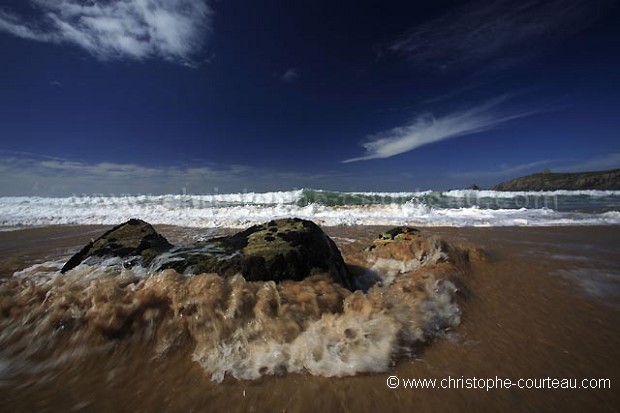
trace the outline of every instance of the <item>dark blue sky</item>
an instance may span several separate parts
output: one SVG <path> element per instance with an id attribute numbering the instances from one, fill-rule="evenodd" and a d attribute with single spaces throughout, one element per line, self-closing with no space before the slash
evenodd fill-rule
<path id="1" fill-rule="evenodd" d="M 318 1 L 310 2 L 161 0 L 109 1 L 44 0 L 0 2 L 0 195 L 69 195 L 75 193 L 177 193 L 184 190 L 194 193 L 283 190 L 304 186 L 322 189 L 384 191 L 456 188 L 476 183 L 487 187 L 505 179 L 547 169 L 562 171 L 620 167 L 620 35 L 618 3 L 610 0 L 490 1 L 457 2 L 367 1 Z"/>

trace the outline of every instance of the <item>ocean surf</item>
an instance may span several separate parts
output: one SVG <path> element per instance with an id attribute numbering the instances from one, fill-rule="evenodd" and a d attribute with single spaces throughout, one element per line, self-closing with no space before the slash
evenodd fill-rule
<path id="1" fill-rule="evenodd" d="M 0 197 L 0 227 L 6 230 L 30 226 L 63 225 L 112 225 L 138 216 L 154 224 L 178 225 L 187 227 L 240 228 L 277 218 L 299 217 L 312 220 L 322 225 L 405 225 L 428 226 L 539 226 L 620 224 L 620 191 L 576 191 L 508 192 L 481 190 L 426 191 L 389 193 L 373 192 L 337 192 L 303 189 L 277 192 L 195 195 L 79 195 L 61 198 L 23 197 Z"/>

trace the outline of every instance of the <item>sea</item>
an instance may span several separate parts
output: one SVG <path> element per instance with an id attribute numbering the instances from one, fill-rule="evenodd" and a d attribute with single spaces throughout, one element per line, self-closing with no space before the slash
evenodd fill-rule
<path id="1" fill-rule="evenodd" d="M 618 411 L 620 393 L 610 389 L 549 390 L 525 389 L 406 389 L 405 380 L 494 379 L 603 379 L 617 386 L 620 339 L 620 231 L 620 191 L 501 192 L 488 190 L 389 192 L 343 192 L 294 188 L 290 191 L 161 195 L 78 195 L 67 197 L 0 197 L 0 411 L 239 411 L 452 411 L 475 407 L 481 411 Z M 132 257 L 88 260 L 64 274 L 60 270 L 71 256 L 111 227 L 135 217 L 147 221 L 173 244 L 183 248 L 208 237 L 228 235 L 248 226 L 288 216 L 314 220 L 334 240 L 360 289 L 350 291 L 321 273 L 297 282 L 248 282 L 241 275 L 191 274 L 140 266 Z M 383 250 L 376 237 L 397 224 L 420 228 L 410 244 Z"/>
<path id="2" fill-rule="evenodd" d="M 323 226 L 358 225 L 397 225 L 474 227 L 483 226 L 548 226 L 571 225 L 607 225 L 620 223 L 620 191 L 583 190 L 575 191 L 504 192 L 488 190 L 461 190 L 401 192 L 343 192 L 308 189 L 295 189 L 287 191 L 194 195 L 188 194 L 166 195 L 77 195 L 66 197 L 0 197 L 0 230 L 9 230 L 32 226 L 63 225 L 115 225 L 130 218 L 140 218 L 154 224 L 165 224 L 189 227 L 214 228 L 240 228 L 277 218 L 296 217 L 313 220 Z"/>

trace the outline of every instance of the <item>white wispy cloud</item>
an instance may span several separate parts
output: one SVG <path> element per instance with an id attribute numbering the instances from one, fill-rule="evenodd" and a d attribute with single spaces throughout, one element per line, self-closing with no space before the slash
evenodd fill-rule
<path id="1" fill-rule="evenodd" d="M 59 197 L 88 194 L 118 195 L 131 194 L 155 195 L 184 193 L 193 194 L 208 194 L 216 191 L 220 193 L 261 192 L 307 188 L 347 191 L 402 191 L 403 179 L 411 181 L 412 177 L 399 172 L 387 171 L 382 172 L 370 171 L 364 175 L 333 170 L 322 170 L 318 172 L 283 170 L 245 165 L 223 165 L 197 160 L 201 164 L 162 166 L 109 162 L 90 162 L 49 156 L 26 152 L 0 150 L 0 196 L 32 196 Z M 422 189 L 414 186 L 412 190 Z"/>
<path id="2" fill-rule="evenodd" d="M 30 0 L 30 4 L 36 12 L 36 19 L 27 19 L 7 10 L 0 10 L 0 30 L 22 38 L 43 42 L 62 44 L 67 43 L 80 47 L 99 59 L 104 60 L 131 59 L 138 60 L 157 58 L 188 65 L 195 65 L 212 25 L 212 11 L 204 0 L 110 0 L 103 2 L 87 2 L 79 0 Z"/>
<path id="3" fill-rule="evenodd" d="M 327 174 L 311 174 L 252 167 L 245 165 L 220 165 L 214 164 L 195 166 L 149 166 L 137 164 L 108 162 L 88 162 L 38 155 L 29 153 L 0 150 L 0 196 L 69 196 L 75 194 L 176 194 L 183 192 L 198 194 L 211 193 L 215 187 L 224 192 L 257 191 L 266 191 L 296 188 L 321 186 L 333 181 L 334 176 Z"/>
<path id="4" fill-rule="evenodd" d="M 508 121 L 534 114 L 534 111 L 509 114 L 499 114 L 498 106 L 508 98 L 503 96 L 467 110 L 451 113 L 437 118 L 431 114 L 424 114 L 416 117 L 406 125 L 393 128 L 368 137 L 362 145 L 366 151 L 365 155 L 342 161 L 346 163 L 366 160 L 387 158 L 407 152 L 428 144 L 462 136 L 474 134 L 492 129 Z"/>
<path id="5" fill-rule="evenodd" d="M 297 69 L 295 68 L 288 68 L 281 76 L 281 80 L 288 83 L 293 81 L 297 79 L 299 77 L 299 73 Z"/>
<path id="6" fill-rule="evenodd" d="M 388 50 L 404 55 L 414 64 L 434 67 L 443 70 L 475 64 L 486 64 L 488 70 L 508 67 L 527 59 L 554 45 L 563 39 L 580 31 L 587 27 L 606 10 L 614 4 L 614 0 L 497 0 L 495 1 L 474 1 L 455 8 L 435 19 L 414 27 L 388 46 Z"/>

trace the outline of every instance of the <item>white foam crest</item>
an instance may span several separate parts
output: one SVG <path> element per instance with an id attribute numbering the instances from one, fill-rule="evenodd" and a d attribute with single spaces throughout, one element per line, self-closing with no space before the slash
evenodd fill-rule
<path id="1" fill-rule="evenodd" d="M 60 271 L 66 260 L 62 258 L 60 259 L 35 264 L 14 273 L 13 276 L 17 278 L 27 278 L 39 282 L 46 282 L 60 275 Z"/>
<path id="2" fill-rule="evenodd" d="M 400 327 L 395 319 L 384 314 L 380 314 L 375 317 L 368 319 L 364 314 L 356 313 L 347 316 L 325 315 L 318 322 L 314 323 L 291 343 L 291 370 L 297 372 L 307 371 L 314 375 L 319 375 L 329 377 L 354 375 L 359 372 L 381 372 L 388 369 L 397 343 L 397 335 Z"/>
<path id="3" fill-rule="evenodd" d="M 398 198 L 417 197 L 431 194 L 434 191 L 430 190 L 425 191 L 407 192 L 343 192 L 343 194 L 352 195 L 369 196 L 373 196 L 391 198 Z M 320 190 L 316 192 L 321 192 Z"/>
<path id="4" fill-rule="evenodd" d="M 273 340 L 247 340 L 251 333 L 251 327 L 237 330 L 231 339 L 215 348 L 205 349 L 198 348 L 192 357 L 206 370 L 212 373 L 211 379 L 220 383 L 228 373 L 236 379 L 253 380 L 265 375 L 275 375 L 287 372 L 292 373 L 306 373 L 329 377 L 350 376 L 360 372 L 379 372 L 387 370 L 395 351 L 399 326 L 394 318 L 381 314 L 369 319 L 361 314 L 342 315 L 326 314 L 319 320 L 313 323 L 290 343 L 284 343 Z"/>
<path id="5" fill-rule="evenodd" d="M 544 208 L 534 209 L 483 209 L 475 206 L 459 208 L 436 208 L 414 202 L 373 205 L 328 206 L 317 204 L 302 206 L 280 203 L 268 205 L 243 205 L 198 207 L 177 202 L 164 202 L 167 198 L 159 198 L 155 201 L 147 197 L 134 197 L 118 198 L 106 197 L 95 200 L 79 198 L 0 198 L 0 226 L 7 227 L 36 226 L 67 224 L 88 225 L 116 225 L 131 218 L 141 218 L 153 224 L 165 224 L 192 227 L 220 227 L 241 228 L 279 218 L 297 217 L 313 220 L 323 225 L 386 225 L 461 226 L 566 225 L 601 225 L 620 224 L 620 213 L 616 211 L 595 214 L 591 213 L 559 212 Z"/>
<path id="6" fill-rule="evenodd" d="M 198 195 L 192 196 L 201 201 L 207 202 L 211 202 L 249 204 L 286 204 L 293 203 L 301 199 L 303 195 L 303 191 L 301 188 L 300 190 L 259 193 L 250 192 L 246 193 L 223 194 L 207 195 Z M 179 195 L 179 197 L 186 197 L 188 196 Z"/>
<path id="7" fill-rule="evenodd" d="M 97 279 L 103 277 L 115 277 L 119 282 L 127 281 L 127 283 L 136 281 L 145 278 L 148 274 L 148 270 L 140 265 L 134 265 L 130 267 L 125 267 L 124 262 L 131 261 L 131 257 L 125 258 L 113 257 L 105 259 L 89 258 L 64 274 L 60 271 L 70 257 L 64 257 L 62 258 L 32 265 L 21 270 L 13 273 L 13 277 L 18 278 L 27 279 L 38 284 L 45 284 L 61 276 L 67 279 L 80 281 Z"/>
<path id="8" fill-rule="evenodd" d="M 280 191 L 260 193 L 252 192 L 221 194 L 197 195 L 172 194 L 164 195 L 96 195 L 64 197 L 0 197 L 0 202 L 10 204 L 51 205 L 63 206 L 69 202 L 75 205 L 107 205 L 158 204 L 171 206 L 184 202 L 195 207 L 200 207 L 200 204 L 227 203 L 265 205 L 294 203 L 303 197 L 303 189 L 288 191 Z"/>
<path id="9" fill-rule="evenodd" d="M 505 198 L 530 197 L 544 197 L 567 196 L 596 197 L 620 197 L 620 191 L 616 190 L 565 190 L 543 191 L 505 191 L 483 190 L 452 190 L 441 192 L 441 195 L 446 197 L 465 198 Z"/>
<path id="10" fill-rule="evenodd" d="M 227 374 L 237 379 L 253 380 L 265 375 L 275 375 L 283 373 L 306 373 L 328 377 L 350 376 L 363 372 L 380 372 L 387 371 L 395 357 L 401 352 L 409 352 L 413 347 L 460 324 L 460 310 L 453 299 L 456 289 L 450 282 L 439 280 L 430 280 L 425 286 L 425 297 L 419 305 L 413 304 L 409 300 L 395 301 L 393 307 L 380 310 L 370 308 L 369 301 L 359 292 L 352 295 L 345 302 L 345 312 L 338 314 L 325 314 L 319 319 L 314 321 L 291 342 L 284 342 L 271 339 L 256 339 L 264 328 L 260 323 L 252 322 L 236 330 L 228 340 L 214 348 L 197 346 L 192 359 L 197 362 L 207 371 L 212 372 L 212 381 L 221 382 Z M 367 301 L 364 309 L 347 309 L 347 303 L 357 301 Z M 391 294 L 381 287 L 375 294 Z"/>

